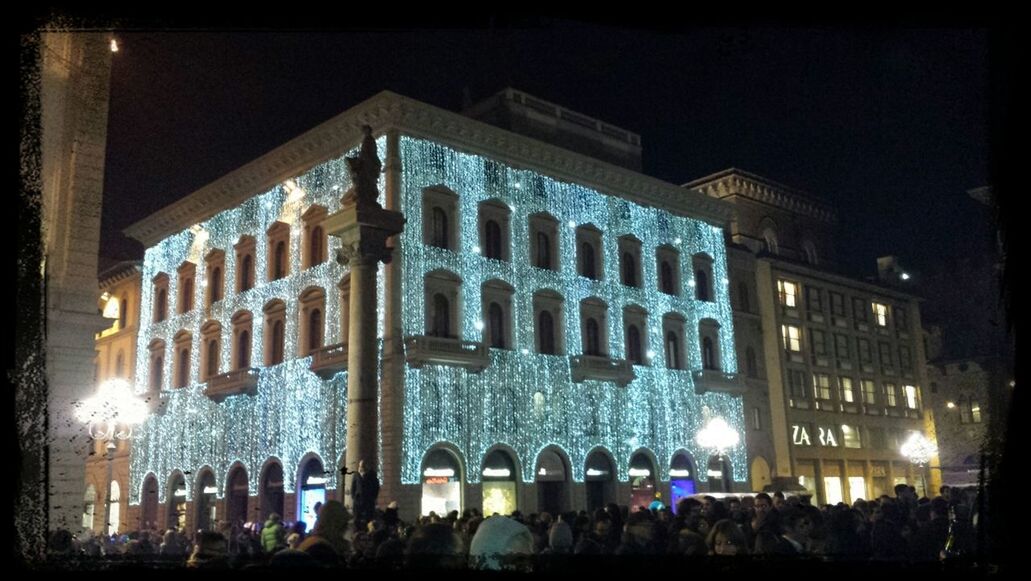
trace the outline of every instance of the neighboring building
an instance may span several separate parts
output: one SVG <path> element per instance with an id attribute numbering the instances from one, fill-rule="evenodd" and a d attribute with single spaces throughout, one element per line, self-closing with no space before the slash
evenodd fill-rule
<path id="1" fill-rule="evenodd" d="M 914 430 L 933 437 L 933 425 L 926 425 L 921 392 L 926 384 L 919 304 L 912 295 L 836 274 L 833 267 L 832 231 L 836 220 L 833 209 L 785 186 L 733 168 L 689 183 L 685 187 L 735 204 L 736 216 L 729 230 L 731 292 L 735 294 L 736 343 L 745 353 L 745 374 L 750 376 L 744 402 L 750 425 L 754 422 L 756 438 L 749 438 L 754 483 L 764 480 L 757 475 L 769 460 L 774 466 L 769 480 L 787 477 L 798 480 L 824 504 L 892 494 L 893 484 L 905 482 L 921 487 L 924 481 L 898 448 Z M 772 443 L 763 434 L 764 421 L 772 436 Z M 757 354 L 749 366 L 749 349 Z"/>
<path id="2" fill-rule="evenodd" d="M 96 277 L 103 184 L 111 54 L 105 33 L 39 33 L 39 94 L 27 93 L 29 103 L 38 96 L 41 136 L 27 136 L 23 151 L 32 152 L 31 141 L 39 138 L 42 171 L 24 182 L 26 196 L 41 186 L 42 262 L 31 267 L 45 294 L 45 330 L 43 343 L 26 347 L 33 333 L 19 328 L 19 348 L 34 351 L 27 360 L 19 361 L 18 370 L 42 370 L 36 362 L 45 354 L 45 376 L 28 374 L 19 379 L 16 406 L 19 445 L 23 446 L 19 467 L 22 497 L 16 502 L 17 546 L 22 555 L 30 560 L 41 557 L 46 530 L 77 530 L 81 523 L 84 459 L 90 443 L 85 428 L 74 417 L 75 404 L 92 391 L 93 335 L 105 325 L 96 310 L 97 286 Z M 18 305 L 33 318 L 39 311 L 19 299 Z M 44 435 L 35 433 L 46 425 Z M 45 401 L 35 401 L 44 393 Z"/>
<path id="3" fill-rule="evenodd" d="M 381 203 L 408 219 L 404 232 L 393 239 L 393 262 L 379 268 L 377 334 L 382 340 L 379 401 L 380 504 L 397 499 L 403 517 L 475 507 L 491 512 L 590 509 L 608 502 L 641 505 L 659 491 L 666 502 L 699 489 L 749 489 L 746 451 L 739 446 L 721 457 L 698 445 L 696 436 L 710 418 L 722 418 L 741 434 L 745 432 L 723 228 L 731 216 L 728 204 L 602 161 L 384 91 L 126 230 L 146 246 L 135 374 L 137 390 L 162 394 L 168 405 L 139 428 L 130 463 L 129 504 L 137 519 L 198 528 L 214 520 L 257 521 L 273 511 L 311 523 L 310 506 L 317 500 L 342 496 L 340 474 L 347 438 L 347 344 L 364 330 L 349 325 L 350 312 L 371 306 L 350 290 L 350 269 L 333 259 L 342 245 L 326 232 L 352 184 L 344 156 L 356 153 L 363 123 L 372 126 L 385 171 L 379 185 Z M 564 147 L 638 145 L 637 136 L 578 114 L 574 140 L 565 122 L 572 113 L 510 89 L 497 96 L 495 104 L 536 102 L 532 118 L 551 122 Z M 472 108 L 490 119 L 489 106 Z"/>
<path id="4" fill-rule="evenodd" d="M 99 275 L 100 298 L 97 305 L 105 318 L 110 321 L 110 327 L 95 335 L 96 352 L 94 386 L 113 377 L 133 381 L 135 374 L 136 348 L 141 306 L 141 261 L 126 261 L 113 265 Z M 96 533 L 124 532 L 138 529 L 140 523 L 128 521 L 129 448 L 131 443 L 129 439 L 114 438 L 115 447 L 108 456 L 107 441 L 93 440 L 86 464 L 86 483 L 83 501 L 82 528 L 92 530 Z M 110 515 L 106 514 L 108 493 L 111 498 Z M 109 483 L 109 468 L 113 476 Z"/>
<path id="5" fill-rule="evenodd" d="M 929 363 L 927 367 L 930 390 L 927 406 L 933 411 L 939 448 L 939 458 L 943 484 L 953 486 L 977 486 L 982 460 L 982 454 L 989 424 L 988 410 L 990 377 L 987 367 L 973 360 Z"/>

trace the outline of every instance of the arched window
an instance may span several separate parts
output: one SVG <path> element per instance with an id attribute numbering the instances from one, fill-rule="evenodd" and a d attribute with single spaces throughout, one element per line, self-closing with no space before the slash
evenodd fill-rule
<path id="1" fill-rule="evenodd" d="M 119 309 L 119 329 L 125 329 L 128 324 L 128 302 L 127 298 L 124 294 L 120 300 Z"/>
<path id="2" fill-rule="evenodd" d="M 442 294 L 434 294 L 433 301 L 433 315 L 431 331 L 431 335 L 438 337 L 451 337 L 450 326 L 450 307 L 447 298 Z"/>
<path id="3" fill-rule="evenodd" d="M 206 376 L 209 378 L 218 374 L 218 341 L 213 339 L 208 342 L 207 347 L 207 363 Z"/>
<path id="4" fill-rule="evenodd" d="M 704 270 L 697 270 L 695 278 L 696 285 L 695 287 L 697 300 L 705 301 L 709 301 L 710 299 L 709 285 L 708 276 Z"/>
<path id="5" fill-rule="evenodd" d="M 588 242 L 583 242 L 581 245 L 582 267 L 582 275 L 588 278 L 597 280 L 597 272 L 595 260 L 595 253 L 593 245 Z"/>
<path id="6" fill-rule="evenodd" d="M 758 377 L 756 356 L 755 351 L 750 345 L 746 350 L 746 373 L 748 377 L 753 378 Z"/>
<path id="7" fill-rule="evenodd" d="M 671 265 L 666 261 L 662 261 L 660 267 L 660 289 L 662 293 L 673 295 L 675 291 L 673 269 Z"/>
<path id="8" fill-rule="evenodd" d="M 703 368 L 712 370 L 713 369 L 717 369 L 712 339 L 708 337 L 704 337 L 702 341 L 703 357 Z"/>
<path id="9" fill-rule="evenodd" d="M 702 362 L 703 368 L 709 370 L 717 370 L 721 369 L 721 360 L 718 342 L 719 332 L 719 324 L 714 320 L 709 318 L 700 320 L 698 328 L 698 336 L 700 337 Z"/>
<path id="10" fill-rule="evenodd" d="M 254 272 L 253 260 L 252 256 L 249 254 L 244 257 L 242 262 L 241 283 L 241 291 L 245 291 L 251 289 L 253 286 Z"/>
<path id="11" fill-rule="evenodd" d="M 273 323 L 272 332 L 272 338 L 270 363 L 273 365 L 278 364 L 283 362 L 284 354 L 284 322 L 277 320 Z"/>
<path id="12" fill-rule="evenodd" d="M 183 307 L 182 312 L 190 312 L 193 308 L 193 278 L 189 278 L 185 280 L 183 287 Z"/>
<path id="13" fill-rule="evenodd" d="M 597 321 L 592 318 L 587 318 L 585 325 L 585 330 L 586 334 L 585 341 L 585 355 L 601 356 L 600 333 Z"/>
<path id="14" fill-rule="evenodd" d="M 308 352 L 310 353 L 322 347 L 322 322 L 321 311 L 318 309 L 314 309 L 309 313 L 308 328 Z"/>
<path id="15" fill-rule="evenodd" d="M 238 346 L 237 369 L 245 369 L 250 367 L 250 334 L 247 330 L 240 333 L 238 340 Z"/>
<path id="16" fill-rule="evenodd" d="M 178 368 L 177 387 L 181 388 L 186 386 L 189 380 L 189 373 L 190 353 L 188 348 L 181 350 L 179 355 Z"/>
<path id="17" fill-rule="evenodd" d="M 448 227 L 449 227 L 447 214 L 441 207 L 433 207 L 432 212 L 432 232 L 431 245 L 436 247 L 445 249 L 449 248 L 449 234 Z"/>
<path id="18" fill-rule="evenodd" d="M 496 348 L 506 348 L 505 341 L 504 316 L 502 307 L 496 303 L 492 302 L 488 309 L 488 317 L 490 328 L 490 346 Z"/>
<path id="19" fill-rule="evenodd" d="M 150 389 L 153 391 L 160 391 L 163 381 L 163 356 L 157 356 L 152 360 L 150 379 Z"/>
<path id="20" fill-rule="evenodd" d="M 164 321 L 167 317 L 167 290 L 164 288 L 158 289 L 155 312 L 155 321 L 158 322 Z"/>
<path id="21" fill-rule="evenodd" d="M 673 331 L 669 331 L 666 336 L 666 364 L 668 369 L 682 369 L 680 358 L 680 343 L 677 334 Z"/>
<path id="22" fill-rule="evenodd" d="M 212 270 L 210 283 L 211 287 L 210 294 L 212 304 L 222 299 L 222 269 L 217 267 Z"/>
<path id="23" fill-rule="evenodd" d="M 623 252 L 622 269 L 622 277 L 624 285 L 635 287 L 638 286 L 636 271 L 636 263 L 632 254 L 628 252 Z"/>
<path id="24" fill-rule="evenodd" d="M 316 265 L 322 263 L 325 259 L 323 252 L 323 240 L 324 236 L 322 226 L 317 226 L 311 231 L 310 249 L 309 253 L 310 257 L 311 265 Z"/>
<path id="25" fill-rule="evenodd" d="M 644 363 L 641 345 L 641 338 L 640 333 L 636 325 L 630 325 L 627 329 L 626 337 L 627 351 L 627 358 L 632 362 L 639 365 Z"/>
<path id="26" fill-rule="evenodd" d="M 283 277 L 285 273 L 286 249 L 286 244 L 283 240 L 276 243 L 274 254 L 273 279 L 277 280 Z"/>
<path id="27" fill-rule="evenodd" d="M 487 220 L 484 227 L 485 242 L 484 255 L 489 258 L 501 260 L 503 258 L 502 253 L 502 230 L 500 225 L 494 220 Z"/>
<path id="28" fill-rule="evenodd" d="M 549 235 L 542 231 L 538 231 L 536 236 L 537 242 L 537 250 L 535 266 L 545 269 L 552 269 L 551 256 L 551 240 Z"/>
<path id="29" fill-rule="evenodd" d="M 538 317 L 538 326 L 537 333 L 539 338 L 540 348 L 540 353 L 545 354 L 556 354 L 555 331 L 553 317 L 548 311 L 541 311 Z"/>

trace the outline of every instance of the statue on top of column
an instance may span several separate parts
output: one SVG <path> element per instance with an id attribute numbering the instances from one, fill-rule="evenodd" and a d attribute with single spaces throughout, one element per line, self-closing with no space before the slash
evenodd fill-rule
<path id="1" fill-rule="evenodd" d="M 382 164 L 378 158 L 375 140 L 372 135 L 372 128 L 365 124 L 362 128 L 364 135 L 360 151 L 358 156 L 346 158 L 353 185 L 343 200 L 344 205 L 357 202 L 363 206 L 371 205 L 376 208 L 382 208 L 377 200 L 379 193 L 377 185 L 379 176 L 382 170 Z"/>

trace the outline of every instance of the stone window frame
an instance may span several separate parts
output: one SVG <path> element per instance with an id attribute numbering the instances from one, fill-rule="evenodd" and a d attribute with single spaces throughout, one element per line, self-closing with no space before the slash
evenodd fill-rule
<path id="1" fill-rule="evenodd" d="M 166 341 L 156 338 L 148 344 L 148 391 L 152 393 L 161 392 L 164 388 L 164 367 L 166 360 Z"/>
<path id="2" fill-rule="evenodd" d="M 647 354 L 649 350 L 648 332 L 648 311 L 639 305 L 631 304 L 623 307 L 623 324 L 624 346 L 625 359 L 635 365 L 651 365 L 651 361 Z M 636 361 L 631 355 L 630 330 L 632 326 L 636 328 L 639 338 L 640 361 Z"/>
<path id="3" fill-rule="evenodd" d="M 610 357 L 609 350 L 608 316 L 609 306 L 603 299 L 595 296 L 583 298 L 580 302 L 581 354 L 599 357 Z M 597 325 L 598 331 L 597 339 L 598 343 L 596 351 L 589 349 L 588 327 L 591 320 Z"/>
<path id="4" fill-rule="evenodd" d="M 619 262 L 619 281 L 622 285 L 634 288 L 643 288 L 643 282 L 642 243 L 637 237 L 631 234 L 626 234 L 617 238 L 617 243 Z M 631 267 L 628 272 L 626 261 L 628 256 L 632 262 Z M 628 281 L 628 273 L 631 277 Z"/>
<path id="5" fill-rule="evenodd" d="M 603 243 L 603 231 L 593 224 L 589 223 L 577 227 L 575 233 L 575 242 L 577 271 L 578 275 L 592 280 L 601 281 L 605 280 L 604 254 Z M 588 244 L 593 254 L 594 276 L 588 276 L 586 269 L 587 259 L 583 246 Z"/>
<path id="6" fill-rule="evenodd" d="M 514 287 L 501 279 L 490 279 L 481 285 L 481 296 L 482 308 L 481 319 L 484 324 L 481 341 L 489 347 L 510 350 L 514 349 L 513 308 L 515 291 Z M 502 322 L 501 347 L 493 345 L 493 321 L 490 315 L 490 306 L 493 302 L 501 308 Z"/>
<path id="7" fill-rule="evenodd" d="M 291 272 L 290 263 L 291 252 L 290 247 L 290 225 L 281 221 L 276 221 L 266 230 L 267 248 L 267 275 L 266 280 L 270 282 L 289 277 Z M 278 248 L 282 243 L 283 253 L 281 264 L 279 264 Z M 282 266 L 282 272 L 277 272 L 277 266 Z"/>
<path id="8" fill-rule="evenodd" d="M 423 237 L 423 243 L 428 246 L 440 247 L 456 253 L 459 248 L 460 234 L 459 211 L 459 197 L 457 193 L 443 186 L 438 185 L 424 189 L 422 199 Z M 432 210 L 436 207 L 441 209 L 446 219 L 446 241 L 441 241 L 447 246 L 440 246 L 434 238 L 434 227 Z"/>
<path id="9" fill-rule="evenodd" d="M 265 366 L 278 365 L 286 360 L 286 341 L 287 331 L 286 302 L 279 298 L 268 301 L 263 307 L 262 312 L 264 320 L 263 360 Z M 275 361 L 275 339 L 274 326 L 277 321 L 283 326 L 280 349 L 281 361 Z"/>
<path id="10" fill-rule="evenodd" d="M 301 292 L 298 298 L 298 357 L 304 357 L 309 356 L 326 345 L 326 293 L 324 288 L 317 286 L 309 286 Z M 318 340 L 316 345 L 312 345 L 312 331 L 311 318 L 317 310 L 319 317 Z"/>
<path id="11" fill-rule="evenodd" d="M 240 310 L 233 314 L 231 319 L 232 331 L 231 360 L 230 366 L 234 370 L 239 370 L 253 367 L 253 314 L 247 310 Z M 246 361 L 241 361 L 241 336 L 245 333 L 247 334 L 246 349 Z"/>
<path id="12" fill-rule="evenodd" d="M 482 256 L 507 262 L 511 262 L 511 208 L 504 202 L 496 198 L 492 198 L 478 203 L 478 222 L 479 244 Z M 499 256 L 489 256 L 487 223 L 492 220 L 497 223 L 499 230 Z"/>
<path id="13" fill-rule="evenodd" d="M 682 292 L 682 281 L 680 261 L 680 252 L 670 245 L 665 244 L 656 247 L 656 268 L 658 288 L 659 292 L 673 296 L 680 296 Z M 664 262 L 669 265 L 671 272 L 672 292 L 666 292 L 664 287 L 663 270 L 662 266 Z"/>
<path id="14" fill-rule="evenodd" d="M 529 231 L 530 264 L 534 267 L 559 272 L 559 222 L 554 216 L 547 212 L 538 212 L 528 216 Z M 542 234 L 548 238 L 548 249 L 549 267 L 541 266 L 538 255 L 540 251 L 538 234 Z"/>
<path id="15" fill-rule="evenodd" d="M 196 305 L 194 298 L 196 291 L 196 264 L 190 261 L 186 261 L 181 264 L 177 270 L 178 280 L 177 314 L 183 314 L 192 311 Z"/>
<path id="16" fill-rule="evenodd" d="M 713 278 L 713 258 L 707 253 L 703 252 L 699 252 L 692 255 L 692 271 L 694 283 L 695 294 L 694 299 L 705 302 L 715 302 L 715 286 Z M 703 275 L 699 281 L 699 272 Z"/>
<path id="17" fill-rule="evenodd" d="M 205 256 L 206 274 L 205 304 L 208 308 L 215 303 L 226 298 L 225 285 L 225 252 L 220 249 L 213 249 Z"/>
<path id="18" fill-rule="evenodd" d="M 454 272 L 442 269 L 438 269 L 424 274 L 424 304 L 425 336 L 436 336 L 434 326 L 435 320 L 435 298 L 438 294 L 443 296 L 448 302 L 448 328 L 445 334 L 446 338 L 459 339 L 463 337 L 461 325 L 462 301 L 462 278 Z"/>
<path id="19" fill-rule="evenodd" d="M 323 263 L 328 259 L 328 236 L 323 225 L 324 221 L 328 215 L 328 210 L 324 205 L 312 204 L 301 217 L 303 228 L 302 253 L 302 269 L 305 270 Z M 317 249 L 320 256 L 313 256 L 315 242 L 319 242 Z"/>
<path id="20" fill-rule="evenodd" d="M 709 318 L 704 318 L 699 321 L 698 326 L 698 338 L 702 364 L 702 369 L 713 370 L 723 370 L 723 364 L 722 351 L 720 345 L 720 326 L 717 320 Z M 711 359 L 709 358 L 705 348 L 706 339 L 711 350 Z"/>
<path id="21" fill-rule="evenodd" d="M 203 382 L 221 374 L 222 334 L 222 326 L 219 321 L 211 319 L 204 322 L 201 327 L 200 379 Z M 214 369 L 212 370 L 212 362 L 211 345 L 215 345 L 214 362 Z"/>
<path id="22" fill-rule="evenodd" d="M 164 321 L 168 319 L 168 295 L 170 279 L 168 273 L 160 272 L 152 279 L 153 299 L 153 305 L 152 322 L 157 323 Z M 164 298 L 162 301 L 162 291 Z"/>
<path id="23" fill-rule="evenodd" d="M 541 330 L 539 324 L 541 313 L 547 312 L 552 319 L 555 348 L 553 355 L 564 355 L 566 351 L 566 336 L 564 329 L 565 298 L 559 293 L 550 289 L 540 289 L 534 292 L 532 301 L 534 321 L 535 351 L 539 353 L 543 353 L 541 349 Z"/>
<path id="24" fill-rule="evenodd" d="M 255 287 L 256 283 L 256 239 L 252 236 L 246 235 L 240 237 L 239 241 L 234 245 L 234 249 L 236 262 L 236 292 L 239 293 L 245 292 Z M 249 270 L 247 267 L 246 258 L 250 258 Z M 248 273 L 249 275 L 249 286 L 245 285 Z"/>
<path id="25" fill-rule="evenodd" d="M 173 338 L 174 352 L 174 360 L 173 371 L 174 369 L 173 386 L 176 388 L 183 388 L 188 386 L 191 382 L 191 371 L 192 334 L 184 329 L 176 333 Z"/>
<path id="26" fill-rule="evenodd" d="M 687 369 L 687 353 L 685 341 L 687 324 L 686 319 L 678 313 L 674 312 L 668 312 L 663 315 L 663 343 L 664 359 L 667 369 L 674 369 L 683 370 Z M 669 337 L 672 332 L 677 342 L 676 349 L 676 353 L 672 354 L 669 351 Z M 675 355 L 674 366 L 669 365 L 673 356 Z"/>

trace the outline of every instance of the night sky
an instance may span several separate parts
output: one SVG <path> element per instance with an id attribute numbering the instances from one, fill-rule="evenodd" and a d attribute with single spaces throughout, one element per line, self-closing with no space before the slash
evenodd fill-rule
<path id="1" fill-rule="evenodd" d="M 895 253 L 910 269 L 930 271 L 966 255 L 990 250 L 994 238 L 988 209 L 969 198 L 965 191 L 990 183 L 989 72 L 992 62 L 987 31 L 971 29 L 706 29 L 672 32 L 562 23 L 523 28 L 327 33 L 116 33 L 122 49 L 113 56 L 101 256 L 120 259 L 142 257 L 142 246 L 125 240 L 122 229 L 384 89 L 457 112 L 466 89 L 474 102 L 510 86 L 642 135 L 644 172 L 677 185 L 733 166 L 804 191 L 835 206 L 839 216 L 837 250 L 840 267 L 859 276 L 875 274 L 875 257 Z"/>

